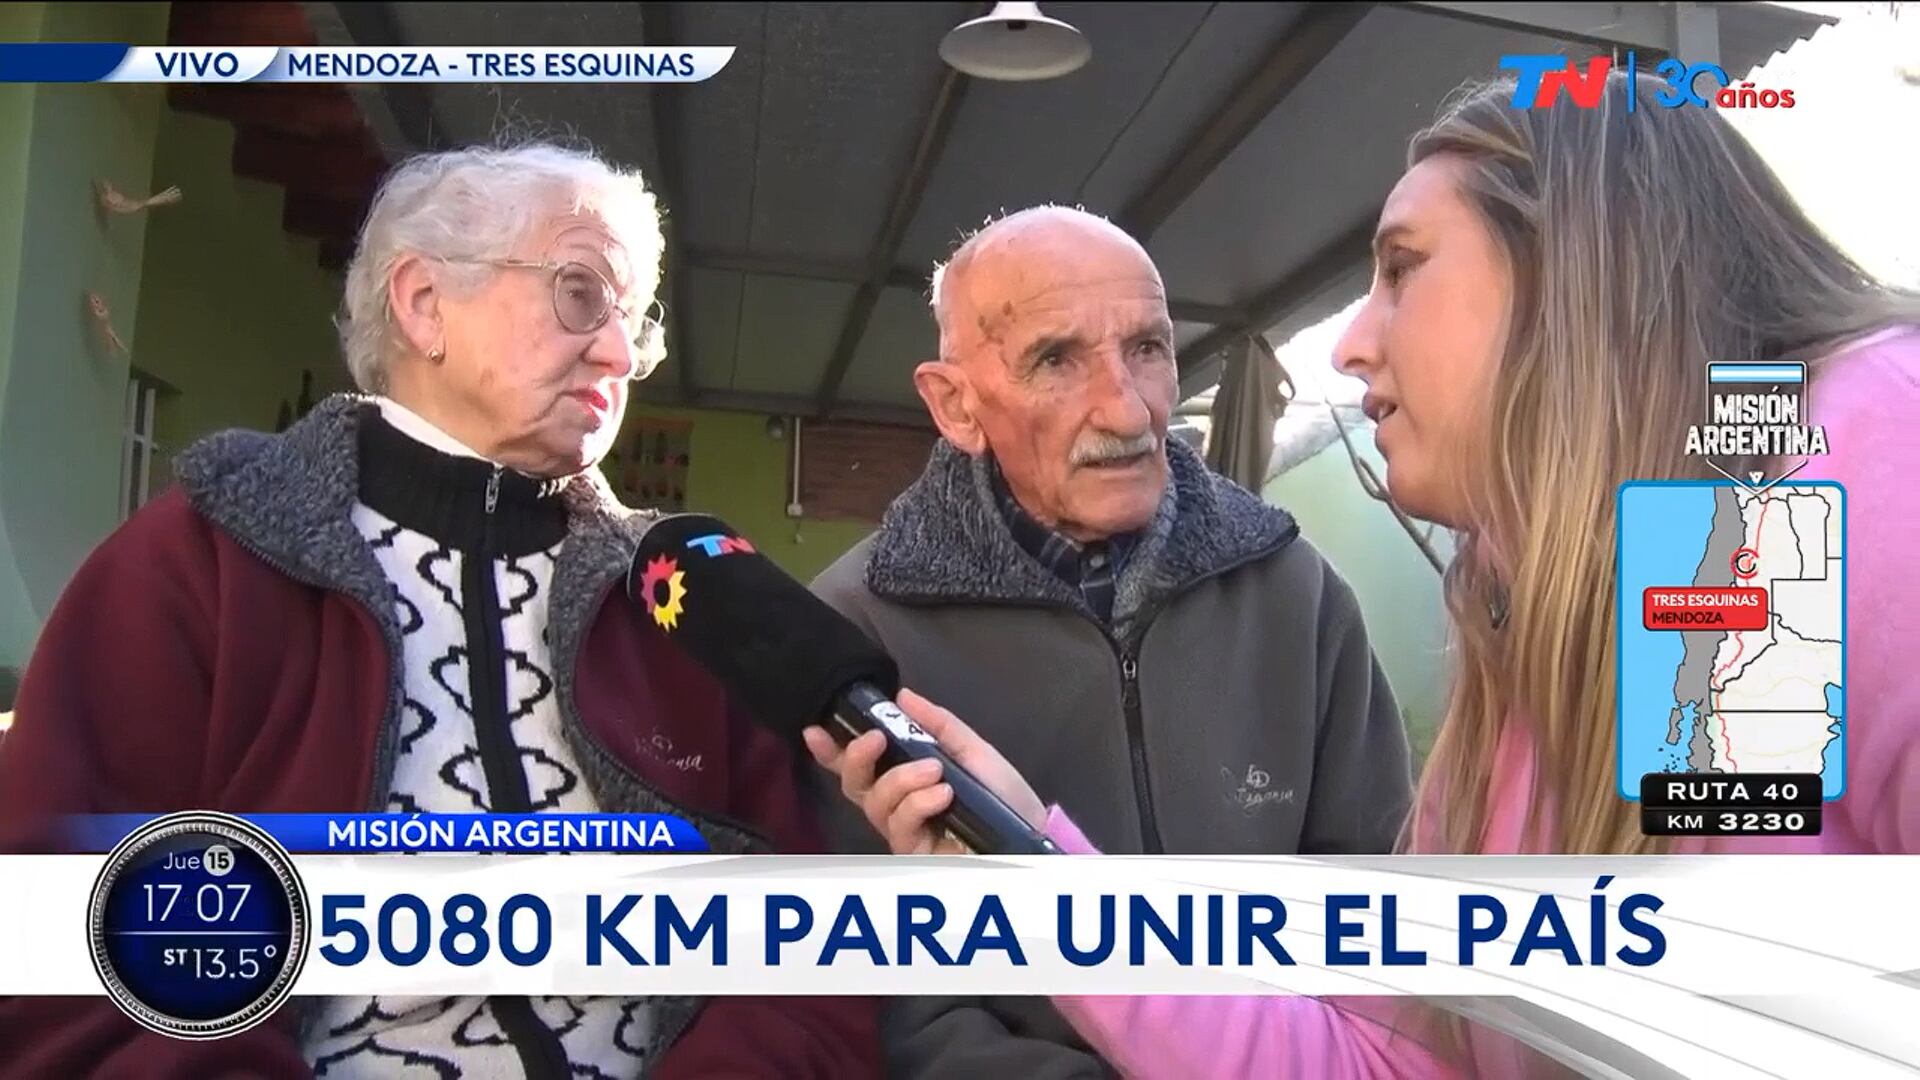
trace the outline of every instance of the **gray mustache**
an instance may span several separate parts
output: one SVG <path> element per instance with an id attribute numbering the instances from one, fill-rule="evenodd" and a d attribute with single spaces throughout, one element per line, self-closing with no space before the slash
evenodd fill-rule
<path id="1" fill-rule="evenodd" d="M 1074 446 L 1070 459 L 1071 464 L 1076 467 L 1102 463 L 1107 461 L 1130 458 L 1156 451 L 1159 447 L 1159 440 L 1153 432 L 1149 431 L 1133 437 L 1124 438 L 1103 433 L 1095 433 L 1084 438 Z"/>

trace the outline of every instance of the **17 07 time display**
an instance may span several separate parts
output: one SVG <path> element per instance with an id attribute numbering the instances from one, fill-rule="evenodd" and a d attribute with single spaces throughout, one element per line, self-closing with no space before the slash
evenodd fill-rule
<path id="1" fill-rule="evenodd" d="M 97 882 L 89 914 L 89 936 L 95 964 L 110 995 L 128 1015 L 153 1030 L 183 1038 L 214 1038 L 234 1034 L 265 1019 L 286 997 L 304 958 L 307 935 L 306 899 L 284 851 L 263 832 L 245 821 L 219 814 L 186 813 L 160 819 L 137 830 L 116 848 Z"/>

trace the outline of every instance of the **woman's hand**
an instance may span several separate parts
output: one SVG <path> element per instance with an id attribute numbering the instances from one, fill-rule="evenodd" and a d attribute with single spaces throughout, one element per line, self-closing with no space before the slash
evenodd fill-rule
<path id="1" fill-rule="evenodd" d="M 965 854 L 968 850 L 930 820 L 948 808 L 954 792 L 942 779 L 942 763 L 927 759 L 892 768 L 876 780 L 875 767 L 886 746 L 885 736 L 877 731 L 867 732 L 841 749 L 826 730 L 817 726 L 805 729 L 803 738 L 817 762 L 839 775 L 843 794 L 859 808 L 895 854 Z M 1048 810 L 1022 776 L 993 747 L 950 712 L 905 689 L 896 701 L 907 716 L 930 734 L 953 761 L 1005 801 L 1037 830 L 1043 829 Z"/>

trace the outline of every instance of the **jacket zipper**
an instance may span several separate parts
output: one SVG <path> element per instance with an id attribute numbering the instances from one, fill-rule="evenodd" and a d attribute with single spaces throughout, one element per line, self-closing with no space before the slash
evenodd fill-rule
<path id="1" fill-rule="evenodd" d="M 1143 714 L 1139 694 L 1137 652 L 1153 619 L 1165 602 L 1143 610 L 1136 618 L 1134 631 L 1127 642 L 1118 641 L 1104 625 L 1081 605 L 1053 599 L 994 601 L 1008 606 L 1063 610 L 1080 616 L 1090 622 L 1114 653 L 1121 678 L 1124 733 L 1128 744 L 1131 777 L 1141 829 L 1143 854 L 1164 854 L 1164 842 L 1160 835 L 1151 792 L 1143 727 Z M 1237 563 L 1218 572 L 1225 572 L 1241 564 Z"/>
<path id="2" fill-rule="evenodd" d="M 1137 811 L 1141 824 L 1143 853 L 1164 854 L 1164 842 L 1160 834 L 1151 792 L 1138 679 L 1138 651 L 1155 617 L 1178 593 L 1266 557 L 1291 542 L 1298 535 L 1296 530 L 1285 535 L 1281 540 L 1184 582 L 1179 589 L 1142 610 L 1133 619 L 1133 629 L 1127 642 L 1116 640 L 1104 625 L 1081 605 L 1055 599 L 1001 600 L 991 602 L 1017 606 L 1063 609 L 1078 614 L 1093 624 L 1115 653 L 1121 677 L 1123 713 Z M 904 594 L 895 598 L 904 601 L 920 600 L 931 603 L 951 603 L 945 597 Z"/>
<path id="3" fill-rule="evenodd" d="M 1297 529 L 1288 533 L 1277 542 L 1191 579 L 1136 614 L 1128 643 L 1121 644 L 1109 637 L 1120 660 L 1125 721 L 1136 790 L 1136 801 L 1142 824 L 1143 847 L 1146 854 L 1164 854 L 1164 842 L 1159 831 L 1150 787 L 1143 728 L 1143 710 L 1140 702 L 1137 655 L 1153 620 L 1181 592 L 1270 555 L 1293 541 L 1298 536 Z"/>
<path id="4" fill-rule="evenodd" d="M 1170 595 L 1137 612 L 1129 638 L 1125 643 L 1106 635 L 1119 660 L 1122 679 L 1123 712 L 1135 787 L 1137 811 L 1141 822 L 1143 853 L 1155 855 L 1165 854 L 1165 845 L 1159 829 L 1151 789 L 1144 735 L 1144 713 L 1140 699 L 1138 654 L 1154 619 L 1172 599 Z M 1189 582 L 1189 586 L 1230 571 L 1245 563 L 1248 559 L 1227 566 Z"/>
<path id="5" fill-rule="evenodd" d="M 1154 855 L 1164 853 L 1164 844 L 1159 832 L 1148 775 L 1138 683 L 1138 664 L 1132 649 L 1115 642 L 1114 647 L 1119 659 L 1122 682 L 1123 712 L 1131 762 L 1137 809 L 1140 818 L 1144 853 Z"/>
<path id="6" fill-rule="evenodd" d="M 507 699 L 505 646 L 492 560 L 495 553 L 495 518 L 501 469 L 496 465 L 486 488 L 481 548 L 463 559 L 463 610 L 468 658 L 469 701 L 475 728 L 476 742 L 488 788 L 491 810 L 504 813 L 529 813 L 533 811 L 527 780 L 510 727 Z"/>
<path id="7" fill-rule="evenodd" d="M 481 546 L 463 559 L 463 606 L 468 655 L 469 694 L 477 746 L 488 787 L 490 811 L 504 813 L 533 813 L 527 777 L 511 729 L 506 681 L 507 658 L 496 582 L 492 564 L 496 546 L 495 526 L 502 467 L 495 465 L 486 483 Z M 570 1063 L 558 1036 L 536 1014 L 528 996 L 495 996 L 489 999 L 496 1019 L 518 1055 L 527 1080 L 563 1080 L 571 1074 Z"/>
<path id="8" fill-rule="evenodd" d="M 567 1077 L 571 1070 L 559 1040 L 533 1012 L 529 999 L 494 998 L 496 1017 L 522 1057 L 529 1078 Z M 363 601 L 335 585 L 298 572 L 230 529 L 223 529 L 236 544 L 273 569 L 294 581 L 339 594 L 366 610 L 376 627 L 383 625 Z M 680 810 L 680 814 L 697 828 L 704 821 L 727 827 L 747 837 L 751 844 L 763 850 L 772 850 L 771 840 L 762 833 L 726 816 Z M 640 787 L 653 790 L 599 741 L 584 721 L 575 719 L 574 725 L 583 741 L 619 772 Z M 700 1013 L 698 998 L 693 1008 L 686 1009 L 655 1037 L 656 1046 L 670 1047 Z M 550 1043 L 552 1056 L 542 1070 L 522 1049 L 536 1040 Z M 390 774 L 376 777 L 369 799 L 371 811 L 382 810 Z M 488 483 L 485 508 L 490 516 L 497 507 L 500 472 L 497 468 Z M 596 613 L 603 607 L 619 578 L 614 576 L 600 586 L 596 601 L 588 610 Z M 390 763 L 396 731 L 393 725 L 382 722 L 381 746 Z M 514 1028 L 530 1018 L 535 1028 L 530 1039 L 516 1038 Z M 398 659 L 397 642 L 387 640 L 390 665 Z M 578 680 L 578 654 L 571 658 L 572 675 Z M 311 1014 L 311 1001 L 297 1001 L 303 1012 Z M 501 1003 L 517 1002 L 522 1008 L 501 1010 Z M 391 712 L 393 691 L 389 686 L 389 708 Z M 566 709 L 564 699 L 560 702 L 564 717 Z M 390 684 L 396 672 L 389 670 Z"/>
<path id="9" fill-rule="evenodd" d="M 1164 841 L 1159 831 L 1149 780 L 1138 678 L 1138 653 L 1153 620 L 1176 594 L 1169 594 L 1136 614 L 1128 642 L 1121 643 L 1108 636 L 1120 662 L 1124 716 L 1136 795 L 1136 803 L 1141 822 L 1144 854 L 1164 854 Z M 1278 548 L 1269 548 L 1189 581 L 1183 589 L 1229 572 L 1270 553 Z"/>

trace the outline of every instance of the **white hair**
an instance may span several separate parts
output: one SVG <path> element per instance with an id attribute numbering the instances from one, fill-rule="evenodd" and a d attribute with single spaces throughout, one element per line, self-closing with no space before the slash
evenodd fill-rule
<path id="1" fill-rule="evenodd" d="M 346 363 L 358 388 L 367 393 L 386 391 L 389 366 L 400 343 L 389 301 L 389 279 L 396 264 L 409 253 L 437 260 L 489 260 L 509 257 L 521 240 L 540 225 L 574 212 L 597 215 L 627 254 L 636 293 L 650 296 L 658 285 L 663 244 L 659 206 L 638 171 L 621 170 L 589 152 L 536 142 L 501 148 L 477 147 L 415 156 L 394 169 L 383 182 L 373 202 L 348 269 L 338 327 Z M 475 289 L 497 269 L 473 262 L 442 263 L 435 273 L 447 289 Z"/>
<path id="2" fill-rule="evenodd" d="M 962 247 L 953 254 L 947 261 L 936 264 L 931 274 L 929 296 L 930 304 L 938 333 L 940 359 L 950 360 L 949 347 L 951 332 L 949 324 L 950 314 L 950 304 L 945 292 L 949 274 L 964 257 L 971 254 L 971 250 L 963 243 Z"/>

